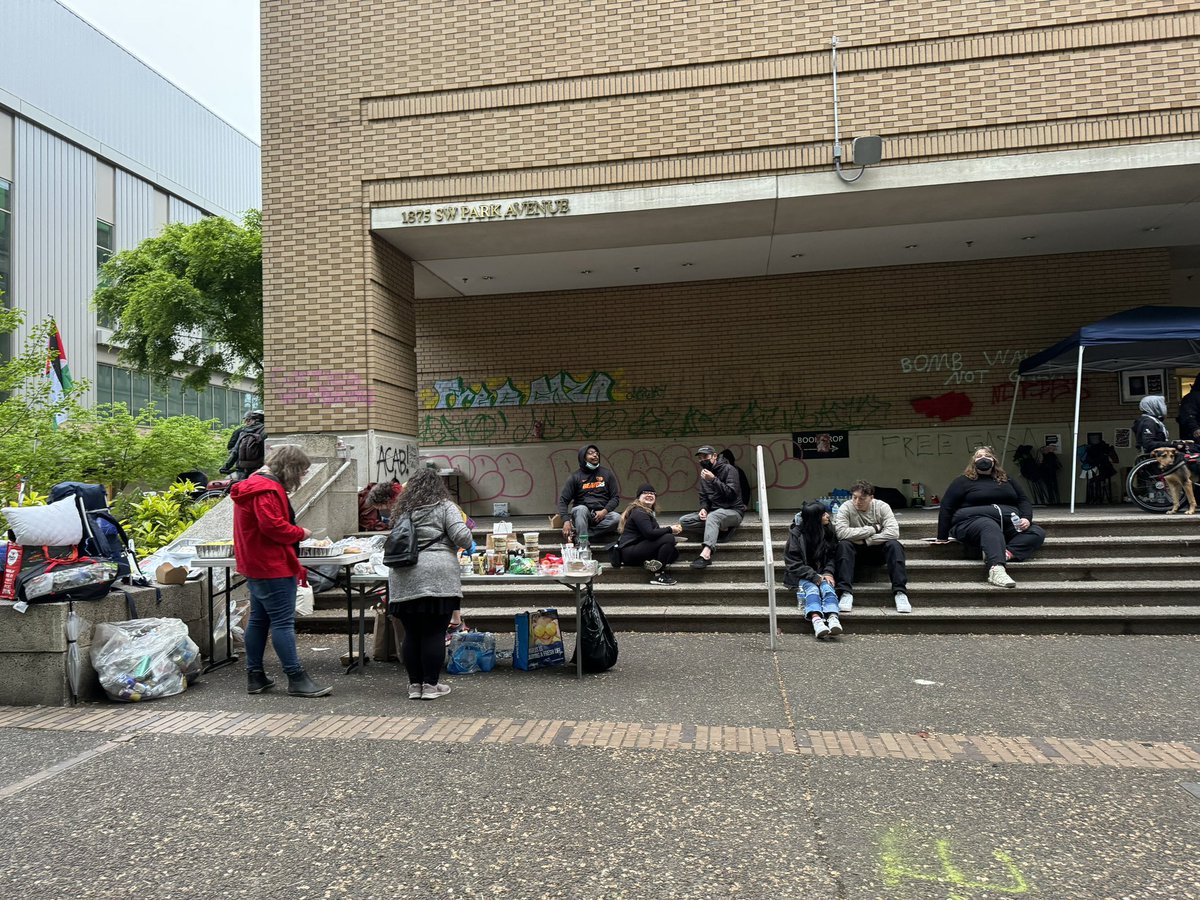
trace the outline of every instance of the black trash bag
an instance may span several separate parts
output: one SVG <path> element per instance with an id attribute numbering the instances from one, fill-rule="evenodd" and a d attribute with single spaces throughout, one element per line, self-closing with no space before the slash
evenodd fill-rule
<path id="1" fill-rule="evenodd" d="M 590 583 L 581 604 L 580 619 L 577 625 L 576 653 L 583 652 L 583 668 L 585 672 L 597 673 L 609 670 L 618 660 L 618 644 L 605 615 L 595 598 Z M 571 662 L 576 662 L 573 655 Z"/>

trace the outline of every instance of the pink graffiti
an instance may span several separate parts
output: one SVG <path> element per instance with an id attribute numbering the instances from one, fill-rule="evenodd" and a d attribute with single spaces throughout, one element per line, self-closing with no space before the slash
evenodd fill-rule
<path id="1" fill-rule="evenodd" d="M 502 452 L 496 455 L 484 453 L 472 454 L 462 453 L 426 455 L 423 459 L 445 468 L 453 468 L 461 472 L 463 500 L 489 501 L 497 499 L 519 500 L 532 494 L 534 484 L 533 477 L 525 467 L 519 454 L 512 452 Z"/>
<path id="2" fill-rule="evenodd" d="M 286 405 L 317 404 L 327 406 L 337 404 L 373 404 L 374 392 L 367 388 L 366 378 L 358 373 L 335 370 L 314 369 L 306 370 L 291 370 L 279 367 L 269 369 L 266 375 L 267 389 L 278 403 Z"/>

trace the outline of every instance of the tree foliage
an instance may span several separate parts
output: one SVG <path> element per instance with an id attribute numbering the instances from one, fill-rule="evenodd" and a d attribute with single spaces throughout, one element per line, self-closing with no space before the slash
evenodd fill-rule
<path id="1" fill-rule="evenodd" d="M 171 224 L 158 236 L 113 256 L 102 266 L 94 303 L 99 311 L 116 321 L 114 336 L 122 363 L 158 378 L 180 375 L 187 387 L 204 391 L 215 376 L 228 372 L 254 378 L 261 388 L 263 356 L 262 271 L 261 215 L 249 209 L 241 226 L 221 217 L 209 217 L 192 224 Z"/>
<path id="2" fill-rule="evenodd" d="M 162 417 L 152 405 L 132 416 L 123 404 L 84 407 L 81 402 L 88 384 L 79 381 L 58 401 L 51 399 L 49 379 L 45 377 L 48 340 L 54 324 L 49 320 L 32 328 L 19 353 L 0 366 L 0 452 L 0 506 L 15 502 L 18 479 L 29 489 L 45 494 L 54 483 L 70 480 L 105 484 L 117 492 L 130 486 L 157 489 L 167 487 L 179 473 L 195 469 L 214 469 L 224 458 L 228 429 L 219 429 L 216 420 L 205 422 L 191 416 Z M 0 335 L 12 332 L 22 321 L 21 311 L 0 309 Z M 56 424 L 56 415 L 69 416 L 61 425 Z"/>

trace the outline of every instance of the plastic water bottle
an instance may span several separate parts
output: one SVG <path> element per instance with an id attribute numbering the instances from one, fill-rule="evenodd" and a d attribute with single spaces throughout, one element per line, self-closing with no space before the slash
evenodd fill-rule
<path id="1" fill-rule="evenodd" d="M 1022 532 L 1021 521 L 1021 517 L 1016 513 L 1014 512 L 1009 514 L 1014 527 L 1017 532 Z"/>

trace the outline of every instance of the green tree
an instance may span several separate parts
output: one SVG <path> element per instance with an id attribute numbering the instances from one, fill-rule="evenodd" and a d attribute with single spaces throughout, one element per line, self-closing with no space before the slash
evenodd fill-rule
<path id="1" fill-rule="evenodd" d="M 209 217 L 192 224 L 171 224 L 158 236 L 144 240 L 138 246 L 115 255 L 101 266 L 100 286 L 95 294 L 96 309 L 116 322 L 114 336 L 122 363 L 158 378 L 180 375 L 188 387 L 204 391 L 215 376 L 232 373 L 256 379 L 261 394 L 263 350 L 261 216 L 257 210 L 248 210 L 241 226 L 221 217 Z"/>

